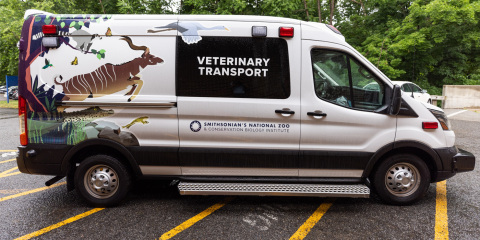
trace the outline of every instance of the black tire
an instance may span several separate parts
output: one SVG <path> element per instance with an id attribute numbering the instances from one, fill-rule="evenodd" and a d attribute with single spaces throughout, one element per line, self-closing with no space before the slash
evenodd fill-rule
<path id="1" fill-rule="evenodd" d="M 78 194 L 87 202 L 93 206 L 98 207 L 109 207 L 114 206 L 121 202 L 126 196 L 131 186 L 131 175 L 124 165 L 114 157 L 106 155 L 95 155 L 87 158 L 77 167 L 75 174 L 75 187 Z M 87 179 L 86 175 L 91 173 L 89 179 Z M 87 186 L 86 183 L 91 183 L 91 186 Z M 94 177 L 99 180 L 93 181 Z"/>
<path id="2" fill-rule="evenodd" d="M 428 104 L 432 104 L 432 102 L 430 98 L 427 102 Z"/>
<path id="3" fill-rule="evenodd" d="M 425 162 L 417 156 L 409 154 L 397 154 L 389 157 L 379 164 L 373 173 L 373 187 L 379 197 L 386 202 L 393 205 L 410 205 L 420 200 L 426 193 L 430 185 L 431 177 L 429 169 Z M 411 186 L 402 185 L 411 183 Z"/>

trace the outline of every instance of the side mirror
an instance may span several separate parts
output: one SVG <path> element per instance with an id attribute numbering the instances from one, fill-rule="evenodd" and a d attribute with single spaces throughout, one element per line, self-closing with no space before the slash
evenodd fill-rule
<path id="1" fill-rule="evenodd" d="M 399 113 L 401 105 L 402 98 L 401 97 L 401 89 L 399 85 L 394 85 L 392 95 L 391 103 L 389 111 L 390 116 L 391 115 L 396 115 Z"/>
<path id="2" fill-rule="evenodd" d="M 423 93 L 427 93 L 427 90 L 423 89 L 422 92 Z"/>

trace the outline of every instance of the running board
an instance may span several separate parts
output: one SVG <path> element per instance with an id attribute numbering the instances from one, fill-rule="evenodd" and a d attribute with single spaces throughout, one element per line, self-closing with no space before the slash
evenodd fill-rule
<path id="1" fill-rule="evenodd" d="M 369 198 L 370 193 L 370 189 L 366 186 L 362 184 L 350 185 L 310 184 L 282 184 L 268 183 L 264 184 L 256 183 L 210 183 L 188 182 L 180 182 L 178 186 L 181 195 L 243 195 L 266 196 L 305 196 L 328 197 L 341 197 L 364 198 Z"/>

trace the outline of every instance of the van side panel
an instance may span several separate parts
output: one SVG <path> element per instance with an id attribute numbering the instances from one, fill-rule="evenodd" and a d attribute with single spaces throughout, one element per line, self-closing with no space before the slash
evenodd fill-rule
<path id="1" fill-rule="evenodd" d="M 177 30 L 168 26 L 177 22 L 176 17 L 170 16 L 163 20 L 116 20 L 114 15 L 39 15 L 29 17 L 24 24 L 20 43 L 19 88 L 20 95 L 26 99 L 28 106 L 27 117 L 29 144 L 44 144 L 43 148 L 48 148 L 48 144 L 75 145 L 88 139 L 109 139 L 127 147 L 144 146 L 161 146 L 175 153 L 179 147 L 175 86 L 175 46 Z M 45 37 L 57 38 L 60 44 L 58 48 L 46 48 L 41 44 Z M 48 24 L 57 25 L 57 35 L 45 36 L 42 32 L 42 26 Z M 40 161 L 35 164 L 51 164 Z"/>

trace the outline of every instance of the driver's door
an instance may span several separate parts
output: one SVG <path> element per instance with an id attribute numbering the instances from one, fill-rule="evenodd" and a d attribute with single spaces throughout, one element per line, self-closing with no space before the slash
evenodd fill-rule
<path id="1" fill-rule="evenodd" d="M 383 107 L 384 103 L 384 89 L 392 86 L 380 76 L 383 76 L 357 53 L 343 46 L 331 43 L 304 40 L 302 44 L 302 75 L 301 88 L 302 92 L 301 101 L 301 130 L 299 176 L 304 177 L 360 177 L 370 157 L 381 147 L 394 141 L 396 125 L 396 117 L 385 114 L 375 113 L 374 111 Z"/>

